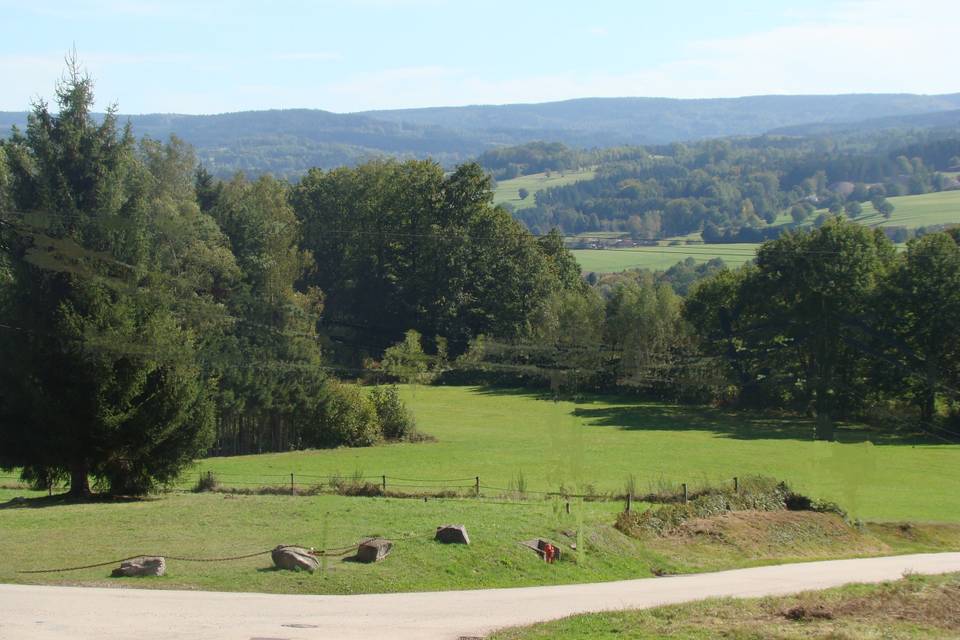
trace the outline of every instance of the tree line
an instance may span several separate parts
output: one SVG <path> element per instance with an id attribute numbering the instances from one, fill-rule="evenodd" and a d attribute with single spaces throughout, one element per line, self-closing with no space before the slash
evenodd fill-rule
<path id="1" fill-rule="evenodd" d="M 675 401 L 705 402 L 740 408 L 789 411 L 816 417 L 813 438 L 833 440 L 837 420 L 868 421 L 881 430 L 926 434 L 936 438 L 960 431 L 960 262 L 960 232 L 956 229 L 915 238 L 900 253 L 882 232 L 836 217 L 817 228 L 789 232 L 760 246 L 756 260 L 734 271 L 717 264 L 702 268 L 695 281 L 677 280 L 689 293 L 680 298 L 665 275 L 641 271 L 604 277 L 584 291 L 558 292 L 549 299 L 527 340 L 511 342 L 478 339 L 460 364 L 479 372 L 522 379 L 528 384 L 548 385 L 557 393 L 633 390 Z M 674 273 L 690 273 L 693 264 Z"/>

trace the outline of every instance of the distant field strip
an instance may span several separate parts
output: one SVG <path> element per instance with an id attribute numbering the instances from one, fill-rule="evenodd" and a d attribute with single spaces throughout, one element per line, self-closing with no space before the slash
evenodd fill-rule
<path id="1" fill-rule="evenodd" d="M 592 179 L 595 175 L 595 171 L 591 169 L 579 171 L 551 172 L 549 177 L 544 173 L 531 174 L 508 180 L 498 181 L 494 194 L 494 204 L 510 204 L 517 210 L 535 206 L 535 196 L 536 192 L 552 187 L 565 186 L 579 181 Z M 520 199 L 519 188 L 526 188 L 530 194 L 524 199 Z"/>
<path id="2" fill-rule="evenodd" d="M 583 271 L 588 272 L 611 273 L 637 268 L 644 268 L 654 270 L 664 270 L 689 257 L 701 264 L 715 258 L 722 258 L 728 267 L 737 267 L 752 259 L 760 245 L 756 243 L 736 243 L 734 244 L 703 244 L 594 250 L 584 249 L 572 251 Z"/>

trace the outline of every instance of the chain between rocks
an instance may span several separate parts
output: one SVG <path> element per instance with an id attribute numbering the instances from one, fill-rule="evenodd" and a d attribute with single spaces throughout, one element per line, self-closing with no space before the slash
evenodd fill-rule
<path id="1" fill-rule="evenodd" d="M 139 554 L 120 559 L 87 565 L 46 569 L 22 570 L 16 571 L 17 574 L 34 574 L 75 571 L 112 565 L 135 559 L 147 557 L 162 557 L 166 560 L 172 560 L 186 562 L 222 562 L 242 560 L 272 553 L 277 547 L 252 553 L 234 556 L 213 558 L 195 558 L 175 556 L 160 554 Z M 359 545 L 377 538 L 367 538 L 360 543 L 342 547 L 312 551 L 311 555 L 318 557 L 340 557 L 359 547 Z M 421 534 L 412 534 L 396 538 L 392 540 L 403 540 L 421 536 Z M 279 548 L 291 548 L 295 547 L 310 548 L 299 545 L 283 545 Z"/>

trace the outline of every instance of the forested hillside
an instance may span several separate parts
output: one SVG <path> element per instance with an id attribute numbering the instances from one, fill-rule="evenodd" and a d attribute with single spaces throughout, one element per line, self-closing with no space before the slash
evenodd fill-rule
<path id="1" fill-rule="evenodd" d="M 706 242 L 755 242 L 774 237 L 789 227 L 807 222 L 817 209 L 856 216 L 867 202 L 887 216 L 892 212 L 886 197 L 958 188 L 955 172 L 960 161 L 960 129 L 933 129 L 925 131 L 902 130 L 831 137 L 766 136 L 712 140 L 697 143 L 642 147 L 625 147 L 588 152 L 528 145 L 485 154 L 481 159 L 494 175 L 509 176 L 545 166 L 561 169 L 597 162 L 594 178 L 534 193 L 535 206 L 515 210 L 516 217 L 538 234 L 556 228 L 569 235 L 594 231 L 627 232 L 637 241 L 700 233 Z"/>
<path id="2" fill-rule="evenodd" d="M 131 121 L 135 137 L 149 136 L 162 141 L 173 133 L 195 147 L 198 159 L 216 176 L 227 177 L 240 170 L 252 176 L 269 173 L 277 177 L 297 178 L 314 166 L 326 169 L 355 164 L 377 157 L 434 159 L 447 169 L 497 147 L 544 140 L 584 149 L 628 145 L 662 144 L 736 135 L 757 135 L 780 127 L 824 123 L 849 123 L 873 118 L 902 117 L 895 126 L 926 126 L 923 114 L 960 109 L 960 94 L 925 96 L 902 94 L 803 96 L 768 96 L 707 100 L 682 100 L 659 98 L 621 98 L 585 99 L 540 104 L 435 108 L 343 114 L 307 109 L 256 111 L 208 115 L 155 114 L 120 116 L 119 122 Z M 0 136 L 8 136 L 11 125 L 25 126 L 27 112 L 0 112 Z"/>

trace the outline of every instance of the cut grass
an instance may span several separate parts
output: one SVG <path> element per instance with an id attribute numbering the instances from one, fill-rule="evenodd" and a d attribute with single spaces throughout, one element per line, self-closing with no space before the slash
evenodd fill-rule
<path id="1" fill-rule="evenodd" d="M 211 470 L 226 486 L 288 485 L 291 471 L 305 483 L 310 475 L 323 476 L 338 473 L 348 478 L 355 472 L 374 477 L 389 475 L 388 488 L 409 488 L 434 489 L 445 485 L 434 481 L 468 479 L 448 484 L 469 487 L 478 475 L 484 487 L 509 488 L 521 472 L 530 491 L 587 490 L 621 493 L 629 476 L 634 476 L 641 495 L 666 483 L 676 490 L 683 481 L 693 490 L 702 483 L 731 483 L 734 476 L 762 475 L 786 480 L 799 492 L 840 503 L 853 517 L 873 520 L 960 521 L 960 473 L 960 445 L 892 440 L 848 424 L 839 428 L 837 443 L 813 442 L 813 423 L 808 419 L 755 415 L 605 396 L 555 402 L 534 392 L 476 387 L 403 387 L 402 391 L 422 431 L 436 437 L 437 442 L 205 459 L 196 470 Z M 184 488 L 193 485 L 196 475 L 184 477 Z M 502 492 L 483 488 L 484 495 L 495 496 Z"/>
<path id="2" fill-rule="evenodd" d="M 0 582 L 299 593 L 362 593 L 525 586 L 651 577 L 655 571 L 674 573 L 882 553 L 960 548 L 960 527 L 953 525 L 926 526 L 927 541 L 905 537 L 898 528 L 885 529 L 886 542 L 879 542 L 871 533 L 859 534 L 835 519 L 827 526 L 809 525 L 822 533 L 815 544 L 807 540 L 800 546 L 783 541 L 780 554 L 722 553 L 729 543 L 702 535 L 695 544 L 674 545 L 669 539 L 634 539 L 611 527 L 620 504 L 573 501 L 569 515 L 560 501 L 498 502 L 467 500 L 411 500 L 330 496 L 244 496 L 180 493 L 144 500 L 75 504 L 59 498 L 38 497 L 23 503 L 6 502 L 0 511 L 4 547 L 0 559 Z M 95 564 L 145 553 L 191 558 L 222 558 L 266 551 L 280 544 L 300 544 L 320 549 L 349 546 L 368 536 L 383 536 L 396 541 L 393 553 L 381 563 L 367 565 L 330 557 L 325 570 L 314 574 L 273 571 L 269 554 L 223 562 L 189 562 L 169 557 L 167 576 L 155 579 L 109 579 L 111 565 L 61 573 L 22 574 L 16 571 Z M 560 543 L 564 560 L 549 566 L 518 542 L 540 536 Z M 442 545 L 432 540 L 435 527 L 446 523 L 466 524 L 472 545 Z M 790 528 L 777 533 L 770 517 L 763 521 L 770 535 L 788 535 Z M 0 489 L 0 504 L 19 494 Z M 846 530 L 842 538 L 832 535 L 837 526 Z"/>
<path id="3" fill-rule="evenodd" d="M 535 196 L 536 192 L 552 187 L 565 186 L 579 181 L 593 179 L 595 172 L 594 168 L 580 171 L 551 172 L 549 177 L 544 173 L 536 173 L 498 182 L 494 194 L 494 204 L 509 204 L 518 210 L 535 206 Z M 524 200 L 519 197 L 519 188 L 526 188 L 530 194 Z"/>
<path id="4" fill-rule="evenodd" d="M 614 273 L 630 269 L 643 268 L 653 270 L 665 270 L 691 256 L 698 264 L 720 257 L 728 267 L 735 268 L 754 258 L 759 243 L 735 243 L 733 244 L 700 244 L 630 248 L 624 249 L 591 249 L 571 250 L 583 272 Z"/>
<path id="5" fill-rule="evenodd" d="M 720 637 L 735 640 L 753 640 L 761 638 L 776 638 L 784 640 L 878 638 L 893 640 L 906 640 L 920 638 L 957 638 L 960 633 L 960 573 L 940 576 L 908 576 L 901 580 L 877 585 L 856 585 L 783 597 L 741 600 L 733 599 L 715 599 L 689 604 L 660 607 L 646 610 L 581 615 L 529 627 L 509 629 L 494 634 L 490 640 L 570 640 L 615 638 L 619 639 L 650 640 L 667 637 L 679 640 L 706 640 Z"/>

